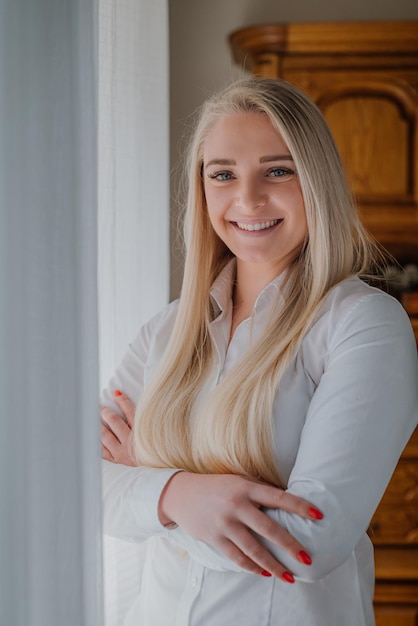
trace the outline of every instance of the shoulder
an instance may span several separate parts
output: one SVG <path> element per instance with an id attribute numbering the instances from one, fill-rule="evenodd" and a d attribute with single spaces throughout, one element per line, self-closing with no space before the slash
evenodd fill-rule
<path id="1" fill-rule="evenodd" d="M 314 317 L 312 325 L 302 342 L 301 351 L 305 364 L 312 373 L 313 378 L 317 380 L 332 356 L 347 351 L 355 349 L 359 346 L 367 346 L 371 350 L 384 348 L 387 355 L 395 349 L 397 353 L 402 352 L 409 363 L 416 361 L 416 344 L 410 321 L 401 304 L 393 297 L 378 289 L 368 285 L 358 278 L 352 277 L 338 284 L 329 293 Z"/>
<path id="2" fill-rule="evenodd" d="M 178 309 L 178 300 L 174 300 L 163 308 L 142 326 L 131 344 L 131 348 L 138 354 L 144 353 L 148 353 L 153 344 L 157 343 L 166 344 L 172 332 Z"/>
<path id="3" fill-rule="evenodd" d="M 371 329 L 382 328 L 382 325 L 407 334 L 410 339 L 413 335 L 411 325 L 407 314 L 398 300 L 379 289 L 369 285 L 357 277 L 352 277 L 338 284 L 331 290 L 320 309 L 316 318 L 317 323 L 327 324 L 331 336 L 347 332 L 370 328 Z"/>

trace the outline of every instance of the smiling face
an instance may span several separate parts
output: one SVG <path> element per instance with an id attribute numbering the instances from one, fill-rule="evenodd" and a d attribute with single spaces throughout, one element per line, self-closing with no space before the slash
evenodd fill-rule
<path id="1" fill-rule="evenodd" d="M 293 160 L 286 145 L 264 113 L 238 113 L 224 116 L 217 121 L 205 139 L 203 153 L 203 169 L 204 187 L 209 217 L 215 232 L 236 257 L 238 266 L 249 265 L 258 267 L 272 277 L 279 275 L 299 253 L 307 237 L 307 225 L 303 198 Z"/>

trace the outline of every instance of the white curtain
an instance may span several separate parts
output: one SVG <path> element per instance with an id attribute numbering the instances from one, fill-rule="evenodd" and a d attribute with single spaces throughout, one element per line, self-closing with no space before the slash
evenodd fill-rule
<path id="1" fill-rule="evenodd" d="M 2 0 L 0 6 L 0 413 L 0 623 L 5 626 L 97 626 L 102 623 L 100 583 L 100 466 L 98 438 L 97 399 L 98 382 L 96 280 L 97 231 L 96 8 L 94 0 Z"/>
<path id="2" fill-rule="evenodd" d="M 100 379 L 102 387 L 106 385 L 122 355 L 142 324 L 169 301 L 169 231 L 168 58 L 168 0 L 99 0 L 99 271 Z M 142 547 L 105 537 L 104 550 L 104 577 L 106 626 L 119 626 L 139 587 L 139 576 Z"/>
<path id="3" fill-rule="evenodd" d="M 123 353 L 142 323 L 168 302 L 169 286 L 169 221 L 168 68 L 168 8 L 166 0 L 99 0 L 99 266 L 100 288 L 100 366 L 102 383 L 106 384 Z"/>

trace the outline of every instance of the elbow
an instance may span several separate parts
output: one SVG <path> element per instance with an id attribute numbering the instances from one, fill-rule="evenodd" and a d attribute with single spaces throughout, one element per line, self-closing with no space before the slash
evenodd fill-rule
<path id="1" fill-rule="evenodd" d="M 292 524 L 286 525 L 284 517 L 279 521 L 286 529 L 303 547 L 311 557 L 312 561 L 311 565 L 306 565 L 291 557 L 289 553 L 268 542 L 263 542 L 277 560 L 285 566 L 294 575 L 296 580 L 308 583 L 317 582 L 327 577 L 351 559 L 355 559 L 355 553 L 358 542 L 362 542 L 362 549 L 370 550 L 370 559 L 373 560 L 373 550 L 372 545 L 360 524 L 351 518 L 349 522 L 346 515 L 342 514 L 338 516 L 334 515 L 326 518 L 317 523 L 292 516 Z"/>
<path id="2" fill-rule="evenodd" d="M 339 532 L 322 534 L 318 533 L 314 540 L 308 543 L 308 549 L 312 558 L 312 563 L 308 566 L 298 563 L 294 569 L 294 573 L 295 579 L 302 582 L 311 583 L 317 582 L 333 575 L 335 571 L 345 567 L 357 567 L 356 563 L 356 550 L 361 545 L 361 554 L 368 553 L 371 564 L 373 561 L 373 547 L 366 533 L 360 531 L 360 539 L 353 539 L 353 534 Z"/>
<path id="3" fill-rule="evenodd" d="M 321 554 L 314 555 L 310 566 L 301 567 L 297 566 L 297 571 L 294 572 L 295 580 L 306 583 L 314 583 L 325 579 L 330 576 L 333 576 L 336 571 L 347 568 L 352 572 L 357 568 L 356 547 L 347 547 L 347 549 L 341 549 L 337 552 L 331 552 L 325 549 Z M 364 550 L 370 553 L 370 563 L 373 563 L 373 548 L 371 543 L 366 534 L 360 541 Z"/>
<path id="4" fill-rule="evenodd" d="M 312 564 L 308 567 L 298 568 L 298 572 L 295 572 L 295 578 L 301 581 L 310 583 L 322 580 L 329 576 L 333 576 L 337 569 L 339 570 L 347 568 L 352 572 L 358 568 L 359 560 L 372 573 L 374 565 L 374 551 L 372 543 L 368 536 L 364 530 L 360 530 L 353 539 L 353 534 L 337 532 L 333 535 L 329 534 L 326 542 L 324 538 L 313 547 L 312 558 Z"/>

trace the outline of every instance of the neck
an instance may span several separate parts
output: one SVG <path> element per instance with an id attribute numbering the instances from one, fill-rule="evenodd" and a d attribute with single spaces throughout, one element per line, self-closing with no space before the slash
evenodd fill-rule
<path id="1" fill-rule="evenodd" d="M 248 310 L 252 310 L 258 296 L 265 287 L 277 277 L 277 273 L 270 268 L 266 269 L 264 266 L 245 264 L 241 263 L 237 259 L 236 281 L 233 296 L 233 302 L 235 307 L 242 307 Z"/>

